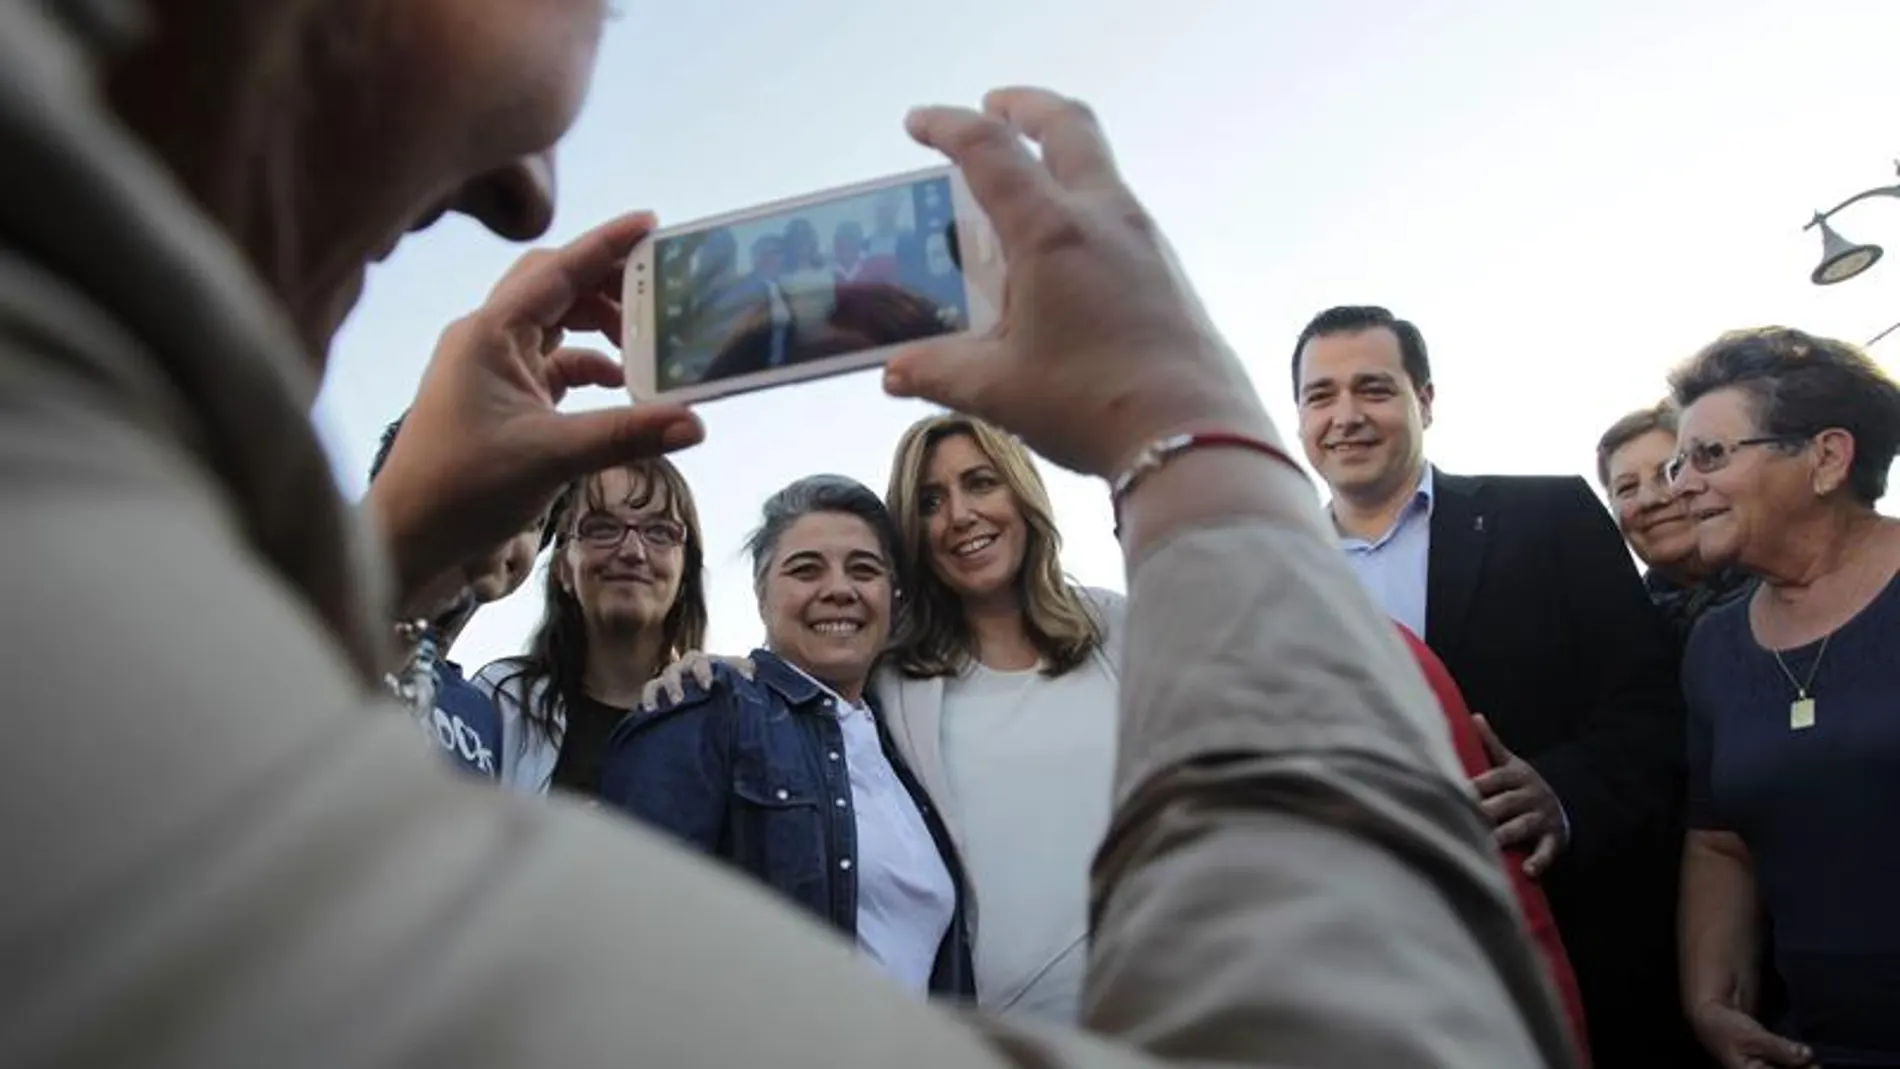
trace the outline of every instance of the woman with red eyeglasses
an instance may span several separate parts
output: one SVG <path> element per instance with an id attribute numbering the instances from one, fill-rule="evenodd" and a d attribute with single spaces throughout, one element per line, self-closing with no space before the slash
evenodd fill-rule
<path id="1" fill-rule="evenodd" d="M 491 693 L 502 714 L 501 785 L 528 794 L 555 789 L 595 797 L 611 731 L 638 702 L 643 687 L 659 668 L 703 644 L 707 622 L 702 536 L 692 493 L 676 466 L 659 457 L 602 472 L 573 484 L 555 504 L 551 522 L 553 550 L 547 573 L 544 615 L 524 654 L 496 661 L 480 671 L 475 682 Z"/>

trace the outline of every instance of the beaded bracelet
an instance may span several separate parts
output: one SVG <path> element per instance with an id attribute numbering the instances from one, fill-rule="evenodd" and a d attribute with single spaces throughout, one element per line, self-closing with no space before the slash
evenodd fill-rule
<path id="1" fill-rule="evenodd" d="M 1305 477 L 1304 469 L 1282 448 L 1261 438 L 1225 431 L 1207 431 L 1172 434 L 1155 440 L 1139 452 L 1124 471 L 1111 481 L 1111 500 L 1118 536 L 1121 528 L 1120 518 L 1123 504 L 1129 493 L 1144 479 L 1184 453 L 1203 448 L 1239 448 L 1264 455 L 1281 463 Z"/>

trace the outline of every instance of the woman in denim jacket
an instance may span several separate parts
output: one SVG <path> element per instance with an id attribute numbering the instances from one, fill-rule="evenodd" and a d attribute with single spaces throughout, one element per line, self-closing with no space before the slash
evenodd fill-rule
<path id="1" fill-rule="evenodd" d="M 752 654 L 753 679 L 721 666 L 713 688 L 690 687 L 682 700 L 621 723 L 611 742 L 601 782 L 602 800 L 748 872 L 856 939 L 860 951 L 903 986 L 917 993 L 972 995 L 970 953 L 962 911 L 962 872 L 945 826 L 896 748 L 867 686 L 890 631 L 897 590 L 895 529 L 875 493 L 843 477 L 817 476 L 799 480 L 767 501 L 762 525 L 749 542 L 767 645 Z"/>

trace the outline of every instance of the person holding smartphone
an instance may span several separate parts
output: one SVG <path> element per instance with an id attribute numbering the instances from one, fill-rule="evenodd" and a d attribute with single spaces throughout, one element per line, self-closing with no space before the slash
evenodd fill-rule
<path id="1" fill-rule="evenodd" d="M 0 817 L 12 865 L 0 915 L 8 974 L 25 975 L 3 1043 L 14 1060 L 65 1064 L 218 1065 L 277 1050 L 326 1064 L 850 1066 L 1144 1066 L 1214 1060 L 1253 1065 L 1569 1065 L 1561 1027 L 1493 868 L 1486 834 L 1395 639 L 1352 587 L 1302 477 L 1276 457 L 1275 431 L 1121 179 L 1089 113 L 1052 93 L 993 95 L 988 113 L 932 108 L 912 117 L 913 134 L 961 163 L 1012 254 L 1008 331 L 913 350 L 888 368 L 887 390 L 971 409 L 1060 463 L 1113 479 L 1132 573 L 1118 804 L 1092 886 L 1097 929 L 1083 1033 L 940 1012 L 902 994 L 794 911 L 626 822 L 469 785 L 412 744 L 414 725 L 381 689 L 395 618 L 441 602 L 471 562 L 526 526 L 570 479 L 693 445 L 704 429 L 688 410 L 660 403 L 560 412 L 567 389 L 621 384 L 618 365 L 559 340 L 610 323 L 625 258 L 655 220 L 634 214 L 522 259 L 475 310 L 446 330 L 364 514 L 342 499 L 309 415 L 326 351 L 370 264 L 415 225 L 457 209 L 520 241 L 543 233 L 553 210 L 550 151 L 577 113 L 605 20 L 599 2 L 510 3 L 422 0 L 391 6 L 261 0 L 0 4 L 0 263 L 0 545 L 10 738 Z M 1156 455 L 1161 436 L 1192 425 L 1256 444 Z M 1192 664 L 1233 668 L 1173 686 Z M 1292 658 L 1318 632 L 1326 659 Z"/>

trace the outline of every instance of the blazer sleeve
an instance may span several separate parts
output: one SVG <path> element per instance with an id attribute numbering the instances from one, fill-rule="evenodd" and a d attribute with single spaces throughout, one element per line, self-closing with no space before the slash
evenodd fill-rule
<path id="1" fill-rule="evenodd" d="M 723 837 L 731 786 L 730 725 L 738 703 L 729 681 L 721 679 L 711 692 L 695 689 L 681 702 L 643 716 L 630 717 L 615 728 L 603 763 L 600 797 L 604 804 L 669 833 L 706 853 L 717 852 Z"/>
<path id="2" fill-rule="evenodd" d="M 1665 628 L 1645 592 L 1625 544 L 1610 515 L 1581 479 L 1567 480 L 1549 515 L 1556 517 L 1559 554 L 1556 577 L 1572 624 L 1572 654 L 1581 661 L 1578 677 L 1594 682 L 1592 702 L 1573 738 L 1540 754 L 1533 763 L 1562 801 L 1572 834 L 1568 855 L 1580 859 L 1613 857 L 1637 839 L 1659 840 L 1672 829 L 1683 770 L 1684 721 L 1675 652 Z"/>

